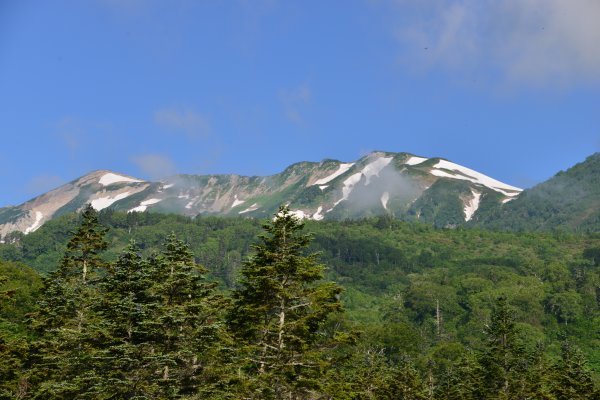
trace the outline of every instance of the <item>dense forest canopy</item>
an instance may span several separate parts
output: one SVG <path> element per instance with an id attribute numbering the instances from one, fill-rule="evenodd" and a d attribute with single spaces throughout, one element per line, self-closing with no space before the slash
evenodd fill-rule
<path id="1" fill-rule="evenodd" d="M 56 376 L 45 376 L 33 367 L 40 360 L 60 354 L 64 362 L 80 357 L 55 341 L 40 349 L 49 321 L 28 322 L 24 314 L 35 315 L 36 306 L 57 310 L 67 306 L 42 301 L 49 291 L 67 293 L 89 314 L 90 334 L 121 335 L 114 324 L 124 313 L 109 314 L 115 305 L 131 310 L 132 321 L 150 312 L 165 325 L 184 326 L 166 319 L 166 305 L 156 305 L 158 293 L 171 293 L 158 274 L 174 265 L 191 267 L 182 271 L 180 286 L 204 296 L 191 315 L 204 315 L 202 322 L 188 319 L 189 306 L 181 303 L 176 314 L 189 326 L 186 342 L 179 343 L 175 335 L 155 341 L 173 343 L 164 351 L 176 366 L 186 352 L 211 349 L 213 358 L 220 360 L 200 382 L 190 383 L 184 370 L 167 374 L 182 378 L 171 386 L 151 386 L 146 396 L 200 396 L 219 396 L 250 391 L 257 398 L 283 398 L 283 393 L 293 393 L 300 398 L 493 398 L 523 398 L 536 392 L 542 398 L 577 398 L 565 391 L 576 382 L 587 383 L 588 399 L 592 382 L 600 377 L 600 235 L 561 233 L 513 233 L 466 229 L 437 229 L 426 225 L 407 223 L 384 217 L 354 221 L 305 223 L 312 236 L 301 243 L 308 248 L 297 254 L 323 266 L 324 280 L 315 275 L 317 282 L 337 282 L 342 291 L 339 297 L 345 312 L 327 312 L 311 329 L 320 339 L 294 339 L 303 350 L 310 342 L 313 347 L 301 361 L 312 365 L 319 358 L 321 379 L 299 370 L 289 370 L 285 376 L 274 377 L 281 385 L 273 392 L 266 391 L 257 368 L 245 363 L 258 344 L 275 342 L 251 342 L 251 331 L 233 323 L 245 311 L 262 309 L 249 283 L 253 268 L 264 268 L 266 257 L 261 264 L 256 257 L 264 230 L 261 221 L 238 218 L 198 217 L 194 219 L 149 213 L 123 213 L 107 210 L 98 214 L 96 232 L 101 240 L 94 251 L 86 253 L 73 241 L 82 228 L 82 217 L 71 213 L 50 222 L 31 235 L 12 234 L 0 248 L 3 301 L 2 318 L 3 352 L 10 353 L 12 369 L 1 372 L 9 384 L 4 392 L 14 394 L 23 384 L 23 376 L 30 376 L 29 384 L 47 391 L 39 398 L 51 398 Z M 113 360 L 127 353 L 131 357 L 141 351 L 140 343 L 129 342 L 116 346 L 108 340 L 93 356 Z M 69 267 L 81 264 L 84 253 L 99 266 L 85 273 L 93 288 L 69 286 L 78 280 Z M 136 276 L 140 282 L 128 284 L 155 288 L 129 297 L 116 294 L 126 276 Z M 244 379 L 231 379 L 232 366 L 244 369 Z M 63 315 L 54 325 L 81 327 Z M 419 388 L 415 397 L 396 397 L 410 388 Z M 83 387 L 98 376 L 90 375 L 73 384 Z M 321 293 L 324 300 L 337 291 L 332 287 Z M 140 367 L 118 365 L 116 369 L 131 368 L 143 377 Z M 148 309 L 138 316 L 137 305 L 148 303 Z M 102 313 L 85 304 L 104 304 Z M 201 344 L 195 335 L 199 329 L 205 333 Z M 460 381 L 468 381 L 470 388 L 459 389 Z M 245 343 L 232 353 L 232 343 Z M 46 277 L 42 290 L 38 273 Z M 567 367 L 578 379 L 563 373 Z M 145 324 L 142 332 L 154 332 Z M 230 307 L 238 312 L 227 316 Z M 560 389 L 550 382 L 562 382 Z M 224 388 L 217 383 L 229 382 Z"/>

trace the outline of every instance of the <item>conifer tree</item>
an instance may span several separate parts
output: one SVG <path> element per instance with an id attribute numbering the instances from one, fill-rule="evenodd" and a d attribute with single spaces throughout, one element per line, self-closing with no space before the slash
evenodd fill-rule
<path id="1" fill-rule="evenodd" d="M 17 337 L 13 337 L 3 330 L 5 321 L 0 316 L 0 399 L 15 399 L 23 398 L 27 384 L 22 375 L 24 362 L 28 349 L 28 344 L 23 338 Z M 14 293 L 12 290 L 0 289 L 0 311 L 2 311 L 5 305 L 12 300 Z M 8 278 L 4 276 L 0 276 L 0 288 Z"/>
<path id="2" fill-rule="evenodd" d="M 554 368 L 552 392 L 557 400 L 581 400 L 594 398 L 594 385 L 584 357 L 577 348 L 567 341 L 562 343 L 562 349 L 561 358 Z"/>
<path id="3" fill-rule="evenodd" d="M 94 327 L 99 323 L 98 317 L 94 310 L 98 297 L 97 285 L 99 275 L 106 265 L 100 254 L 108 247 L 104 237 L 107 230 L 99 224 L 97 212 L 88 204 L 80 215 L 80 225 L 67 244 L 67 248 L 58 269 L 45 279 L 37 311 L 32 316 L 32 328 L 40 336 L 36 344 L 38 350 L 32 372 L 32 379 L 37 385 L 37 398 L 64 398 L 75 397 L 86 398 L 91 387 L 94 383 L 93 372 L 95 366 L 91 351 L 98 338 L 94 336 L 100 331 Z"/>
<path id="4" fill-rule="evenodd" d="M 240 362 L 249 380 L 250 393 L 245 395 L 251 398 L 297 399 L 304 398 L 310 391 L 318 391 L 321 369 L 327 365 L 326 355 L 321 351 L 327 340 L 320 330 L 330 314 L 341 309 L 339 298 L 340 287 L 332 283 L 320 282 L 323 277 L 324 266 L 318 263 L 315 254 L 305 254 L 311 236 L 301 233 L 304 225 L 286 206 L 281 206 L 274 219 L 263 226 L 265 232 L 260 237 L 260 242 L 254 246 L 254 254 L 243 266 L 238 287 L 233 292 L 233 304 L 228 320 L 235 337 L 243 347 L 243 356 Z"/>
<path id="5" fill-rule="evenodd" d="M 167 237 L 162 253 L 150 260 L 150 267 L 154 283 L 150 290 L 150 295 L 157 298 L 156 307 L 152 309 L 151 318 L 146 321 L 146 328 L 151 336 L 149 340 L 155 353 L 160 356 L 157 380 L 162 387 L 163 396 L 167 398 L 203 393 L 205 397 L 218 390 L 224 379 L 220 375 L 223 371 L 222 353 L 223 347 L 227 342 L 227 336 L 225 328 L 221 321 L 225 303 L 223 297 L 215 293 L 215 283 L 209 282 L 205 279 L 206 269 L 195 262 L 194 257 L 188 246 L 172 234 Z"/>
<path id="6" fill-rule="evenodd" d="M 149 292 L 153 282 L 149 265 L 139 254 L 139 247 L 132 241 L 114 264 L 110 265 L 100 285 L 101 299 L 96 310 L 101 317 L 101 322 L 97 327 L 104 333 L 97 345 L 96 359 L 98 363 L 95 369 L 96 375 L 96 383 L 93 388 L 93 392 L 97 397 L 116 398 L 159 398 L 161 392 L 155 372 L 158 368 L 159 358 L 155 353 L 150 342 L 152 335 L 150 319 L 154 317 L 153 311 L 157 308 L 158 299 Z"/>
<path id="7" fill-rule="evenodd" d="M 480 359 L 483 375 L 483 390 L 486 398 L 503 399 L 518 398 L 517 394 L 523 385 L 518 382 L 524 378 L 526 355 L 521 341 L 517 331 L 514 316 L 505 296 L 501 296 L 497 300 L 492 313 L 490 323 L 485 327 L 486 339 L 486 347 Z"/>

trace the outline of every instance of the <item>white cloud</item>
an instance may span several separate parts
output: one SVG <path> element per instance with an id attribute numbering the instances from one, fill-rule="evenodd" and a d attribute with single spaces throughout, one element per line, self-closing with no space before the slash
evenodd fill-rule
<path id="1" fill-rule="evenodd" d="M 57 134 L 64 143 L 68 150 L 72 152 L 78 151 L 85 140 L 85 130 L 82 123 L 78 119 L 71 117 L 62 117 L 56 125 Z"/>
<path id="2" fill-rule="evenodd" d="M 191 138 L 201 138 L 209 136 L 212 129 L 209 121 L 207 117 L 189 109 L 166 108 L 156 111 L 154 114 L 154 119 L 155 123 L 164 128 L 176 133 L 182 133 Z"/>
<path id="3" fill-rule="evenodd" d="M 36 195 L 44 193 L 56 188 L 62 185 L 65 181 L 61 178 L 57 176 L 53 175 L 41 175 L 32 178 L 25 186 L 25 191 L 27 195 Z"/>
<path id="4" fill-rule="evenodd" d="M 284 109 L 284 113 L 287 119 L 296 124 L 300 124 L 304 122 L 301 113 L 302 108 L 311 102 L 312 92 L 308 84 L 304 83 L 293 89 L 282 89 L 280 92 L 280 98 Z"/>
<path id="5" fill-rule="evenodd" d="M 152 179 L 161 179 L 176 174 L 177 170 L 174 162 L 169 157 L 158 154 L 145 154 L 131 158 L 134 163 L 141 171 Z"/>
<path id="6" fill-rule="evenodd" d="M 600 39 L 600 0 L 466 0 L 462 1 L 436 0 L 425 1 L 418 7 L 414 1 L 400 0 L 395 3 L 404 16 L 408 13 L 415 18 L 405 18 L 397 27 L 398 37 L 408 51 L 402 57 L 407 62 L 419 61 L 417 65 L 440 66 L 462 72 L 494 76 L 511 83 L 537 85 L 569 85 L 591 83 L 600 83 L 600 53 L 598 46 Z"/>

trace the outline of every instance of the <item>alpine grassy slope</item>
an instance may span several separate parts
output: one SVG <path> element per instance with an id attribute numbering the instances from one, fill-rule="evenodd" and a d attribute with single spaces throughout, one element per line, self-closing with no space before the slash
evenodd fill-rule
<path id="1" fill-rule="evenodd" d="M 517 197 L 521 189 L 502 183 L 477 172 L 440 158 L 427 159 L 406 153 L 374 152 L 356 161 L 348 163 L 332 160 L 318 162 L 301 162 L 290 166 L 278 174 L 266 177 L 251 177 L 235 175 L 177 175 L 160 182 L 149 182 L 108 171 L 96 171 L 20 205 L 0 209 L 0 235 L 5 236 L 14 231 L 26 233 L 34 231 L 47 221 L 68 212 L 80 210 L 89 202 L 97 210 L 108 208 L 125 211 L 172 213 L 189 216 L 208 215 L 242 216 L 264 218 L 274 213 L 281 204 L 288 204 L 297 216 L 314 220 L 358 218 L 380 215 L 388 215 L 405 220 L 417 220 L 441 226 L 457 226 L 476 217 L 479 209 L 492 208 Z"/>

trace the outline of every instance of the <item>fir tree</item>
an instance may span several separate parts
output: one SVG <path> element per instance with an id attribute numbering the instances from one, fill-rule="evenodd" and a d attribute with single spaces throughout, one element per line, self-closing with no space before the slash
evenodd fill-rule
<path id="1" fill-rule="evenodd" d="M 34 357 L 34 365 L 32 371 L 32 379 L 37 385 L 37 398 L 66 398 L 71 397 L 90 398 L 89 391 L 94 384 L 94 370 L 95 366 L 92 350 L 99 338 L 95 336 L 99 331 L 95 326 L 99 323 L 98 316 L 94 311 L 98 298 L 97 282 L 106 264 L 101 257 L 101 253 L 108 247 L 104 237 L 106 229 L 99 224 L 97 212 L 88 204 L 81 214 L 80 225 L 67 244 L 67 248 L 58 269 L 45 279 L 37 311 L 32 316 L 32 328 L 40 337 L 36 344 L 38 351 Z"/>
<path id="2" fill-rule="evenodd" d="M 581 400 L 594 398 L 594 385 L 588 368 L 585 359 L 582 354 L 577 348 L 567 341 L 562 344 L 561 360 L 554 366 L 553 383 L 552 392 L 557 400 Z"/>
<path id="3" fill-rule="evenodd" d="M 491 316 L 490 323 L 485 327 L 486 339 L 486 347 L 480 358 L 483 376 L 483 392 L 486 398 L 503 399 L 518 398 L 517 394 L 523 386 L 521 381 L 524 377 L 526 355 L 516 328 L 514 316 L 505 296 L 501 296 L 497 300 Z"/>
<path id="4" fill-rule="evenodd" d="M 202 393 L 206 396 L 218 391 L 220 386 L 225 379 L 219 374 L 223 372 L 223 348 L 227 343 L 227 336 L 221 316 L 226 304 L 222 296 L 215 293 L 215 283 L 208 282 L 205 278 L 206 269 L 196 263 L 188 246 L 172 234 L 167 237 L 163 252 L 149 262 L 154 283 L 149 293 L 157 298 L 157 303 L 145 325 L 151 335 L 149 339 L 155 353 L 160 356 L 157 380 L 162 387 L 164 397 L 174 397 Z"/>
<path id="5" fill-rule="evenodd" d="M 149 265 L 139 254 L 139 247 L 132 241 L 114 264 L 110 265 L 100 285 L 102 299 L 98 304 L 97 311 L 101 318 L 101 323 L 97 326 L 103 333 L 102 338 L 97 345 L 96 359 L 98 363 L 95 369 L 97 379 L 92 391 L 99 397 L 114 398 L 159 398 L 161 392 L 155 372 L 158 368 L 159 358 L 155 353 L 150 342 L 152 335 L 149 320 L 154 317 L 153 311 L 157 308 L 157 297 L 150 294 L 153 282 Z"/>
<path id="6" fill-rule="evenodd" d="M 305 254 L 311 236 L 300 233 L 305 225 L 283 205 L 273 220 L 263 226 L 265 233 L 260 236 L 260 243 L 254 246 L 254 254 L 242 267 L 240 284 L 233 292 L 233 306 L 228 318 L 231 329 L 243 347 L 244 356 L 240 362 L 249 379 L 250 394 L 245 395 L 254 398 L 273 398 L 277 399 L 302 398 L 312 391 L 318 391 L 320 374 L 327 363 L 323 349 L 326 339 L 320 330 L 330 314 L 341 309 L 339 298 L 340 287 L 332 283 L 320 282 L 323 277 L 324 266 L 318 263 L 315 254 Z"/>

